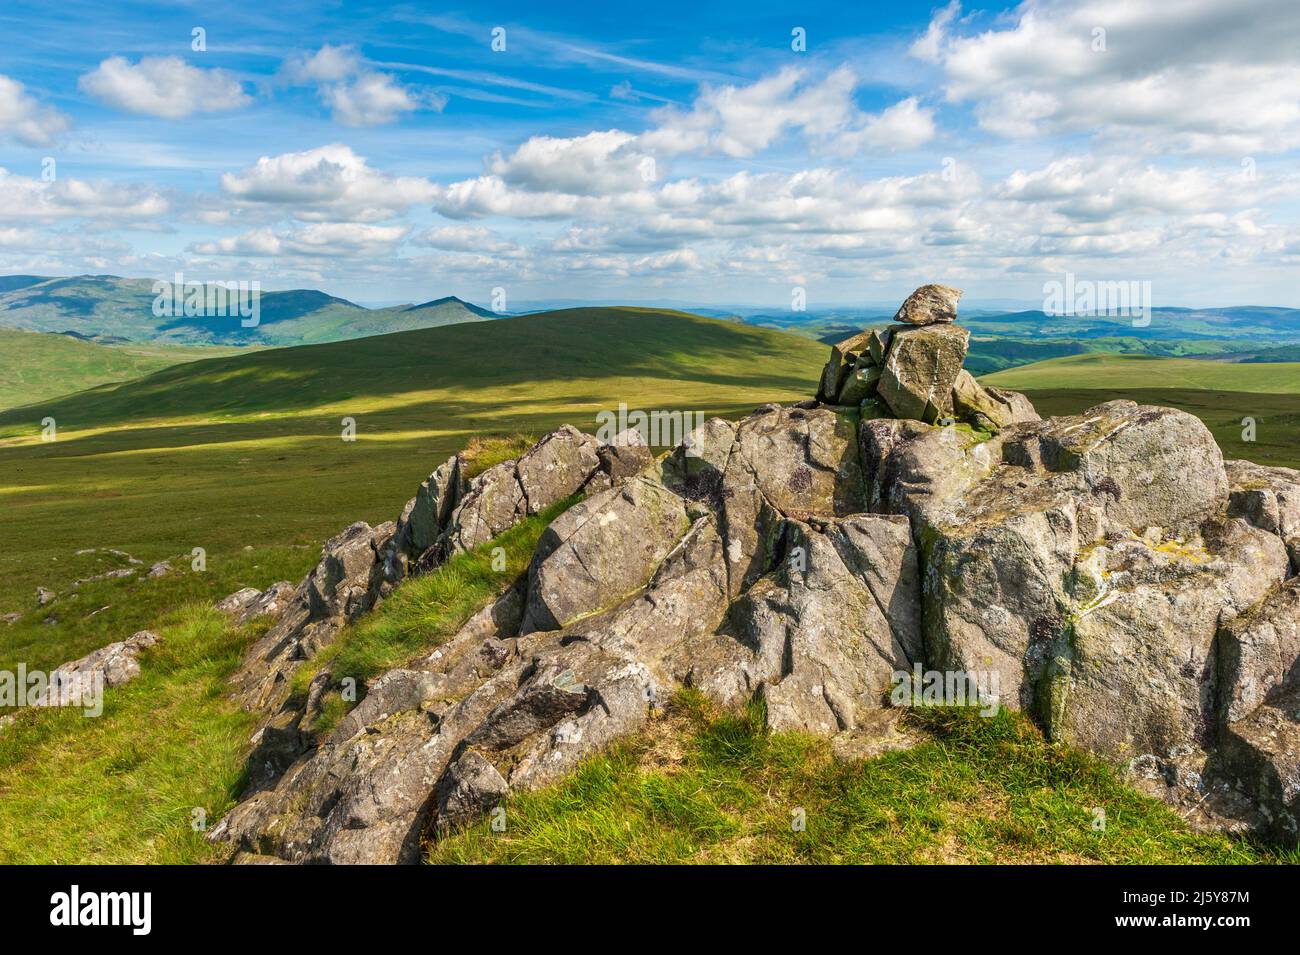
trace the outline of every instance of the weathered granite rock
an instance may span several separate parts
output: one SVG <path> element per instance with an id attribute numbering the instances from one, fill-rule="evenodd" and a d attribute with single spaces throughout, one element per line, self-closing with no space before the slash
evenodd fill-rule
<path id="1" fill-rule="evenodd" d="M 1280 537 L 1286 545 L 1291 559 L 1292 574 L 1300 574 L 1300 472 L 1289 468 L 1260 466 L 1244 461 L 1229 461 L 1225 463 L 1230 485 L 1230 514 L 1244 518 L 1255 526 Z"/>
<path id="2" fill-rule="evenodd" d="M 419 692 L 394 694 L 411 709 L 362 711 L 359 719 L 342 723 L 320 748 L 298 759 L 273 787 L 241 802 L 209 835 L 214 842 L 229 842 L 239 851 L 271 855 L 297 862 L 371 863 L 415 860 L 422 831 L 454 828 L 501 794 L 501 786 L 483 764 L 513 768 L 497 774 L 513 789 L 543 785 L 570 770 L 584 755 L 639 727 L 654 706 L 657 687 L 666 695 L 673 684 L 664 661 L 675 647 L 717 627 L 726 605 L 720 541 L 710 518 L 702 518 L 662 563 L 645 590 L 563 631 L 535 634 L 502 643 L 503 653 L 479 653 L 481 631 L 466 627 L 427 662 L 432 686 L 403 677 L 403 684 L 420 686 Z M 483 758 L 459 763 L 471 751 Z"/>
<path id="3" fill-rule="evenodd" d="M 856 406 L 875 395 L 878 383 L 882 374 L 882 367 L 870 357 L 869 353 L 864 353 L 858 360 L 848 377 L 835 403 L 844 406 Z"/>
<path id="4" fill-rule="evenodd" d="M 874 332 L 868 331 L 859 333 L 832 345 L 830 357 L 823 371 L 817 395 L 819 401 L 829 404 L 835 404 L 848 377 L 859 357 L 869 349 Z"/>
<path id="5" fill-rule="evenodd" d="M 852 514 L 866 510 L 864 488 L 853 419 L 829 409 L 790 409 L 772 405 L 761 408 L 740 423 L 721 483 L 722 527 L 733 598 L 773 567 L 774 550 L 785 517 L 802 519 Z"/>
<path id="6" fill-rule="evenodd" d="M 25 705 L 36 707 L 78 707 L 90 712 L 102 708 L 102 691 L 107 688 L 117 687 L 132 681 L 140 675 L 139 656 L 148 648 L 157 644 L 161 638 L 154 631 L 138 631 L 124 640 L 110 644 L 74 661 L 63 664 L 50 673 L 42 691 L 33 699 L 24 700 Z M 17 713 L 0 715 L 0 731 L 16 719 Z"/>
<path id="7" fill-rule="evenodd" d="M 570 425 L 565 425 L 545 436 L 519 459 L 517 466 L 518 480 L 525 496 L 527 514 L 535 514 L 577 493 L 601 464 L 597 454 L 599 443 L 594 437 L 584 434 Z"/>
<path id="8" fill-rule="evenodd" d="M 916 419 L 931 423 L 953 416 L 952 393 L 967 352 L 970 332 L 951 323 L 898 328 L 893 332 L 876 389 L 896 417 Z"/>
<path id="9" fill-rule="evenodd" d="M 420 486 L 415 496 L 406 505 L 397 523 L 397 546 L 410 557 L 419 557 L 433 545 L 446 527 L 452 511 L 464 493 L 465 489 L 460 458 L 454 454 L 430 474 Z"/>
<path id="10" fill-rule="evenodd" d="M 959 419 L 984 430 L 995 431 L 1013 424 L 1040 419 L 1028 398 L 1018 392 L 982 386 L 964 368 L 958 375 L 953 387 L 952 403 L 954 415 Z"/>
<path id="11" fill-rule="evenodd" d="M 1067 591 L 1069 611 L 1048 651 L 1050 657 L 1039 690 L 1046 726 L 1052 737 L 1107 756 L 1129 759 L 1144 753 L 1167 759 L 1181 749 L 1211 746 L 1217 727 L 1215 689 L 1219 678 L 1215 647 L 1219 623 L 1248 609 L 1283 578 L 1288 560 L 1279 540 L 1235 519 L 1222 526 L 1209 525 L 1202 540 L 1152 542 L 1137 536 L 1097 545 L 1077 557 Z"/>
<path id="12" fill-rule="evenodd" d="M 858 728 L 866 712 L 884 706 L 894 671 L 906 671 L 923 656 L 919 609 L 919 581 L 910 531 L 904 518 L 866 515 L 818 521 L 821 531 L 799 521 L 786 522 L 785 556 L 776 568 L 748 589 L 733 611 L 735 634 L 732 652 L 702 654 L 692 670 L 691 682 L 725 703 L 737 704 L 757 690 L 766 702 L 769 726 L 778 730 L 798 730 L 829 735 Z"/>
<path id="13" fill-rule="evenodd" d="M 609 476 L 611 484 L 624 480 L 642 472 L 655 461 L 655 456 L 638 429 L 629 428 L 615 436 L 609 443 L 598 448 L 597 455 L 601 469 Z"/>
<path id="14" fill-rule="evenodd" d="M 277 617 L 286 609 L 296 589 L 289 581 L 278 581 L 263 591 L 252 588 L 244 588 L 231 594 L 214 604 L 214 608 L 231 616 L 236 624 L 241 626 L 257 618 L 265 616 Z"/>
<path id="15" fill-rule="evenodd" d="M 1031 710 L 1044 702 L 1035 690 L 1076 605 L 1068 587 L 1077 556 L 1109 535 L 1162 527 L 1169 536 L 1195 537 L 1201 525 L 1224 509 L 1227 489 L 1218 450 L 1205 426 L 1184 412 L 1113 401 L 1077 416 L 1016 425 L 989 441 L 967 446 L 949 429 L 932 429 L 893 449 L 889 466 L 895 470 L 886 509 L 911 514 L 923 552 L 928 652 L 940 668 L 996 671 L 1005 700 Z"/>
<path id="16" fill-rule="evenodd" d="M 664 465 L 663 474 L 665 482 L 675 493 L 690 501 L 715 503 L 721 491 L 723 476 L 734 448 L 737 428 L 735 424 L 720 418 L 710 418 L 687 435 L 685 441 L 669 455 Z"/>
<path id="17" fill-rule="evenodd" d="M 239 700 L 246 709 L 277 712 L 287 696 L 288 679 L 301 662 L 311 658 L 332 640 L 344 624 L 372 607 L 383 574 L 378 552 L 391 540 L 396 526 L 391 522 L 376 528 L 358 521 L 325 543 L 320 562 L 287 598 L 279 588 L 273 599 L 282 608 L 274 625 L 254 644 L 232 680 Z"/>
<path id="18" fill-rule="evenodd" d="M 451 516 L 441 548 L 448 555 L 470 550 L 488 541 L 510 527 L 525 515 L 527 506 L 524 492 L 517 475 L 517 461 L 509 460 L 494 465 L 470 481 L 468 489 Z"/>
<path id="19" fill-rule="evenodd" d="M 947 286 L 935 284 L 929 284 L 916 289 L 904 302 L 894 317 L 895 322 L 919 325 L 955 322 L 957 314 L 957 304 L 962 294 L 962 290 Z"/>
<path id="20" fill-rule="evenodd" d="M 214 604 L 214 610 L 233 615 L 239 615 L 255 604 L 262 594 L 257 588 L 245 587 L 228 595 Z"/>
<path id="21" fill-rule="evenodd" d="M 671 551 L 689 526 L 683 500 L 661 485 L 648 480 L 633 479 L 616 488 L 594 495 L 565 512 L 544 531 L 529 570 L 529 597 L 522 632 L 557 629 L 644 586 L 664 557 Z"/>
<path id="22" fill-rule="evenodd" d="M 476 750 L 471 749 L 466 751 L 447 769 L 439 783 L 436 797 L 438 830 L 444 834 L 476 819 L 502 799 L 509 790 L 507 782 L 493 765 Z"/>
<path id="23" fill-rule="evenodd" d="M 1223 720 L 1230 723 L 1248 717 L 1276 688 L 1300 686 L 1300 578 L 1293 579 L 1273 589 L 1247 611 L 1226 622 L 1221 631 L 1219 641 L 1219 701 Z"/>
<path id="24" fill-rule="evenodd" d="M 1248 716 L 1229 724 L 1219 741 L 1219 749 L 1213 761 L 1216 773 L 1230 781 L 1236 790 L 1249 796 L 1252 808 L 1262 817 L 1261 834 L 1289 846 L 1296 846 L 1300 832 L 1300 686 L 1276 690 Z"/>

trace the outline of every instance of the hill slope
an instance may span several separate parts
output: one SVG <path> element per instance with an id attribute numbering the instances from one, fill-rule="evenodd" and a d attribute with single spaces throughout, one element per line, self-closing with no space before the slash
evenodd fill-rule
<path id="1" fill-rule="evenodd" d="M 594 431 L 597 412 L 619 406 L 739 415 L 766 401 L 802 399 L 824 363 L 823 346 L 793 336 L 671 312 L 631 309 L 578 309 L 535 316 L 430 329 L 340 343 L 253 352 L 168 368 L 141 378 L 0 413 L 0 483 L 8 518 L 0 529 L 0 612 L 29 608 L 37 584 L 55 588 L 71 573 L 68 554 L 85 547 L 119 547 L 142 559 L 156 560 L 203 546 L 211 570 L 245 549 L 304 544 L 299 559 L 310 559 L 321 541 L 355 519 L 387 520 L 437 462 L 479 434 L 541 433 L 567 421 Z M 58 441 L 40 442 L 40 420 L 49 415 L 59 423 Z M 356 441 L 340 440 L 345 416 L 356 420 Z M 112 623 L 112 611 L 87 624 Z M 54 642 L 55 631 L 45 628 L 41 640 Z"/>
<path id="2" fill-rule="evenodd" d="M 0 410 L 82 390 L 108 382 L 118 382 L 136 378 L 175 364 L 227 354 L 235 349 L 215 346 L 104 345 L 65 335 L 28 332 L 0 328 L 0 351 L 6 358 L 0 366 Z"/>
<path id="3" fill-rule="evenodd" d="M 1211 390 L 1284 394 L 1300 393 L 1300 363 L 1239 363 L 1132 355 L 1091 353 L 1052 359 L 998 372 L 983 379 L 986 383 L 1016 390 L 1037 390 L 1059 388 L 1106 390 L 1137 388 L 1207 389 Z"/>
<path id="4" fill-rule="evenodd" d="M 244 329 L 238 314 L 204 316 L 154 315 L 154 281 L 110 276 L 80 276 L 65 278 L 0 276 L 0 326 L 44 332 L 73 332 L 88 338 L 107 336 L 131 340 L 184 343 L 257 344 L 287 345 L 329 341 L 494 318 L 495 314 L 451 296 L 418 305 L 370 309 L 314 289 L 264 291 L 260 294 L 258 326 Z"/>
<path id="5" fill-rule="evenodd" d="M 0 524 L 0 609 L 21 608 L 24 618 L 0 632 L 0 665 L 19 659 L 51 665 L 146 626 L 163 634 L 139 680 L 108 695 L 103 718 L 86 721 L 75 711 L 45 713 L 0 739 L 0 861 L 205 861 L 212 850 L 191 825 L 195 806 L 217 820 L 238 794 L 252 719 L 231 703 L 225 678 L 254 632 L 236 631 L 206 605 L 237 587 L 300 577 L 318 558 L 320 541 L 354 519 L 390 520 L 411 489 L 441 458 L 483 432 L 542 431 L 565 420 L 589 428 L 597 410 L 629 406 L 737 413 L 769 400 L 806 398 L 825 358 L 825 347 L 798 338 L 675 313 L 640 309 L 579 310 L 206 361 L 44 404 L 61 414 L 60 441 L 42 445 L 32 431 L 39 405 L 0 415 L 0 487 L 10 520 Z M 638 739 L 586 768 L 575 790 L 542 792 L 539 802 L 511 805 L 511 834 L 492 843 L 480 832 L 445 846 L 448 857 L 563 861 L 1073 861 L 1250 861 L 1256 854 L 1221 837 L 1191 836 L 1178 818 L 1017 724 L 971 719 L 924 748 L 865 764 L 835 762 L 829 748 L 800 736 L 768 736 L 736 721 L 667 710 L 662 739 Z M 146 562 L 172 555 L 174 571 L 156 579 L 100 580 L 68 592 L 75 548 L 122 546 Z M 444 614 L 438 593 L 426 588 L 384 606 Z M 791 805 L 808 806 L 813 838 L 787 837 Z M 1113 815 L 1104 841 L 1078 807 L 1099 805 Z M 60 590 L 53 604 L 36 609 L 30 596 L 36 582 Z M 473 575 L 423 578 L 459 595 Z M 340 441 L 340 415 L 356 416 L 357 441 Z M 190 571 L 190 547 L 206 548 L 207 569 Z M 1046 817 L 1065 821 L 1047 828 L 1024 822 Z"/>

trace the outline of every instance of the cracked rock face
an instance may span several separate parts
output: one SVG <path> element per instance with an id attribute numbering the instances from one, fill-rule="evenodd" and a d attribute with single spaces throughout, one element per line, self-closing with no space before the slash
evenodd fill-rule
<path id="1" fill-rule="evenodd" d="M 1260 466 L 1244 461 L 1224 462 L 1231 489 L 1230 512 L 1247 520 L 1253 525 L 1278 536 L 1287 547 L 1291 562 L 1292 573 L 1300 573 L 1300 472 L 1289 468 Z"/>
<path id="2" fill-rule="evenodd" d="M 952 323 L 901 328 L 893 333 L 876 389 L 895 417 L 916 419 L 932 423 L 953 415 L 953 388 L 962 369 L 969 342 L 969 332 Z"/>
<path id="3" fill-rule="evenodd" d="M 354 525 L 326 544 L 319 567 L 270 612 L 277 619 L 234 680 L 240 699 L 264 715 L 250 763 L 251 790 L 212 834 L 240 861 L 414 862 L 423 842 L 455 832 L 516 792 L 555 782 L 609 743 L 639 729 L 678 687 L 691 687 L 725 707 L 762 699 L 770 728 L 827 735 L 838 753 L 868 755 L 915 741 L 899 730 L 890 684 L 915 668 L 983 675 L 993 703 L 1026 711 L 1048 734 L 1126 766 L 1135 781 L 1180 805 L 1215 806 L 1215 823 L 1295 842 L 1300 805 L 1300 598 L 1296 597 L 1297 472 L 1224 461 L 1205 425 L 1184 412 L 1114 400 L 1074 416 L 1040 420 L 1024 396 L 985 388 L 936 352 L 903 372 L 909 340 L 964 354 L 965 331 L 942 320 L 866 333 L 835 346 L 815 403 L 764 406 L 735 423 L 713 418 L 660 460 L 634 445 L 603 445 L 569 427 L 551 433 L 523 456 L 461 483 L 455 457 L 431 476 L 395 526 Z M 311 710 L 330 678 L 322 671 L 305 706 L 286 698 L 289 675 L 401 581 L 575 493 L 584 497 L 544 530 L 527 571 L 444 642 L 371 682 L 365 697 L 322 739 L 313 734 Z M 862 393 L 862 369 L 880 370 L 860 407 L 837 400 Z M 235 596 L 232 613 L 268 604 L 255 594 Z M 891 396 L 916 414 L 880 411 Z M 922 302 L 904 311 L 934 316 L 943 310 Z"/>

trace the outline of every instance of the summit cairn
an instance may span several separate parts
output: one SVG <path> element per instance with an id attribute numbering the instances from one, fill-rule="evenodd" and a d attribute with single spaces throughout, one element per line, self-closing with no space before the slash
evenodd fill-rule
<path id="1" fill-rule="evenodd" d="M 823 373 L 816 400 L 826 405 L 859 407 L 865 418 L 893 418 L 917 420 L 930 424 L 962 422 L 991 433 L 1016 422 L 1039 420 L 1028 400 L 1018 393 L 983 387 L 962 367 L 969 345 L 969 331 L 956 324 L 956 305 L 962 290 L 932 283 L 916 289 L 900 307 L 891 326 L 862 332 L 832 346 L 831 355 Z"/>
<path id="2" fill-rule="evenodd" d="M 963 293 L 961 289 L 937 284 L 928 284 L 917 289 L 907 298 L 894 316 L 894 322 L 916 325 L 925 325 L 956 322 L 957 303 Z"/>

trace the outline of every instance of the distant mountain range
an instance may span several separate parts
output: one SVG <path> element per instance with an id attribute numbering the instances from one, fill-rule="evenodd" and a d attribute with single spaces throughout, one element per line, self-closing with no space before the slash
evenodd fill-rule
<path id="1" fill-rule="evenodd" d="M 261 291 L 259 298 L 257 326 L 245 327 L 236 308 L 224 308 L 221 314 L 172 314 L 170 310 L 155 315 L 155 282 L 147 279 L 131 279 L 108 275 L 64 277 L 17 275 L 0 277 L 0 327 L 65 334 L 84 340 L 105 343 L 137 342 L 240 345 L 290 345 L 316 343 L 497 318 L 493 312 L 451 296 L 421 303 L 371 309 L 317 290 Z"/>
<path id="2" fill-rule="evenodd" d="M 233 308 L 222 314 L 155 314 L 154 281 L 105 275 L 65 277 L 0 276 L 0 327 L 58 333 L 101 344 L 132 343 L 252 345 L 292 345 L 328 342 L 423 328 L 495 319 L 502 316 L 452 296 L 416 303 L 369 308 L 315 289 L 261 292 L 257 327 L 245 327 Z M 972 331 L 971 370 L 979 375 L 1022 363 L 1090 351 L 1137 353 L 1174 357 L 1210 357 L 1235 361 L 1294 360 L 1300 347 L 1300 309 L 1252 306 L 1153 309 L 1148 324 L 1135 324 L 1131 318 L 1105 315 L 1049 315 L 1040 310 L 1000 309 L 981 301 L 962 308 L 959 321 Z M 823 341 L 836 341 L 866 327 L 889 323 L 894 308 L 870 303 L 857 307 L 841 306 L 795 311 L 776 308 L 697 306 L 691 312 L 755 326 L 780 329 Z M 516 303 L 515 312 L 533 312 L 539 303 Z"/>

